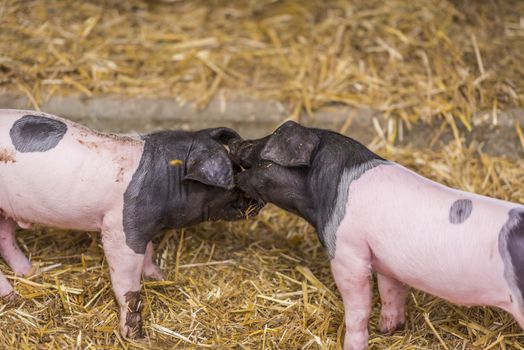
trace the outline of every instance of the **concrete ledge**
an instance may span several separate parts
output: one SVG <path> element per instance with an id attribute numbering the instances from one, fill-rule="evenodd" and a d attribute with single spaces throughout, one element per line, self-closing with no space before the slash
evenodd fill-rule
<path id="1" fill-rule="evenodd" d="M 125 133 L 130 132 L 147 132 L 163 129 L 196 129 L 220 126 L 232 127 L 247 138 L 259 137 L 269 133 L 288 116 L 287 107 L 276 101 L 264 101 L 245 96 L 238 96 L 226 99 L 214 98 L 205 109 L 198 109 L 194 103 L 182 104 L 173 99 L 135 98 L 123 96 L 100 96 L 90 97 L 68 96 L 55 96 L 40 105 L 43 111 L 77 121 L 96 129 Z M 469 132 L 459 124 L 458 126 L 467 143 L 475 141 L 483 145 L 483 150 L 489 154 L 516 157 L 522 155 L 522 149 L 514 127 L 516 120 L 524 126 L 524 109 L 515 109 L 498 113 L 498 125 L 494 125 L 489 118 Z M 364 108 L 360 109 L 344 106 L 332 106 L 316 112 L 314 116 L 302 115 L 300 121 L 307 126 L 333 129 L 339 131 L 351 114 L 352 121 L 347 134 L 365 144 L 370 143 L 377 133 L 373 123 L 374 118 L 385 131 L 387 122 L 379 111 Z M 397 144 L 411 144 L 416 147 L 427 148 L 436 128 L 441 124 L 416 123 L 409 132 L 404 129 L 403 133 L 404 137 Z M 0 95 L 0 108 L 33 109 L 26 96 L 14 95 Z M 434 144 L 434 148 L 452 141 L 451 133 L 447 132 Z"/>

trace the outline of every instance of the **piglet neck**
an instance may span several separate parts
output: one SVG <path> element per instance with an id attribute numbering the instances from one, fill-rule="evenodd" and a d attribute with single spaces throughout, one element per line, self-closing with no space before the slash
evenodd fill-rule
<path id="1" fill-rule="evenodd" d="M 312 225 L 316 232 L 319 232 L 318 221 L 318 217 L 316 213 L 314 207 L 310 206 L 306 208 L 301 208 L 300 212 L 297 214 L 306 220 L 310 225 Z"/>
<path id="2" fill-rule="evenodd" d="M 376 166 L 387 162 L 356 141 L 335 133 L 330 133 L 323 136 L 323 143 L 313 160 L 309 176 L 308 187 L 314 210 L 314 219 L 307 220 L 315 226 L 320 240 L 332 258 L 335 250 L 336 240 L 336 232 L 346 213 L 349 187 L 353 181 L 357 179 L 366 171 Z"/>
<path id="3" fill-rule="evenodd" d="M 158 133 L 143 136 L 144 146 L 139 165 L 134 174 L 124 194 L 123 222 L 124 230 L 128 239 L 128 244 L 136 253 L 145 251 L 145 245 L 161 228 L 166 227 L 166 223 L 169 219 L 170 206 L 172 202 L 176 200 L 178 192 L 183 191 L 176 186 L 180 181 L 184 170 L 170 165 L 169 161 L 178 154 L 184 154 L 176 151 L 179 147 L 172 141 L 173 136 L 165 133 Z"/>

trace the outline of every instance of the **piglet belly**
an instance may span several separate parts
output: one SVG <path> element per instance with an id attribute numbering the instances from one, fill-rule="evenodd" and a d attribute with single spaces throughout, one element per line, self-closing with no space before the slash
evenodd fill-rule
<path id="1" fill-rule="evenodd" d="M 503 266 L 497 257 L 489 258 L 489 254 L 472 255 L 463 248 L 459 248 L 455 245 L 442 245 L 437 248 L 432 249 L 416 248 L 412 251 L 406 252 L 399 247 L 397 252 L 393 253 L 389 250 L 377 248 L 373 250 L 374 257 L 372 263 L 373 269 L 378 272 L 397 279 L 410 286 L 415 288 L 458 304 L 471 306 L 476 305 L 503 305 L 510 300 L 508 286 L 503 274 Z M 498 254 L 496 247 L 494 254 Z"/>

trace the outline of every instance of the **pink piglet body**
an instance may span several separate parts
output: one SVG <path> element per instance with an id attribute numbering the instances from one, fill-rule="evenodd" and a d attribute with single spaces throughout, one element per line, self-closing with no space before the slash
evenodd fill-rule
<path id="1" fill-rule="evenodd" d="M 524 325 L 521 292 L 513 281 L 515 277 L 510 259 L 504 253 L 501 238 L 510 211 L 519 206 L 513 203 L 452 189 L 427 179 L 397 164 L 386 162 L 367 171 L 349 186 L 344 216 L 336 233 L 336 249 L 331 264 L 334 277 L 343 297 L 348 330 L 344 349 L 364 349 L 367 345 L 367 323 L 370 305 L 370 288 L 368 279 L 372 270 L 376 272 L 382 307 L 378 327 L 381 332 L 390 332 L 402 326 L 405 321 L 405 302 L 408 285 L 461 305 L 490 305 L 499 307 L 511 313 L 520 324 Z M 471 212 L 463 222 L 452 224 L 450 220 L 450 208 L 459 200 L 471 201 Z"/>
<path id="2" fill-rule="evenodd" d="M 499 233 L 507 220 L 509 210 L 515 207 L 513 203 L 452 189 L 427 179 L 397 164 L 378 166 L 369 170 L 350 185 L 345 217 L 342 221 L 337 233 L 336 251 L 332 265 L 351 264 L 347 249 L 356 244 L 366 244 L 371 254 L 372 268 L 379 273 L 390 276 L 416 288 L 463 305 L 479 305 L 488 304 L 500 306 L 508 310 L 512 304 L 511 295 L 504 277 L 504 264 L 499 253 Z M 470 199 L 472 204 L 471 214 L 461 224 L 451 224 L 449 220 L 450 208 L 457 199 Z"/>

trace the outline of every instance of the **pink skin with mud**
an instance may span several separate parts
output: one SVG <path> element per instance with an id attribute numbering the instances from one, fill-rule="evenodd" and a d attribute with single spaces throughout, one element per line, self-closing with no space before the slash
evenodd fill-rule
<path id="1" fill-rule="evenodd" d="M 97 132 L 62 118 L 34 111 L 0 110 L 0 253 L 16 275 L 22 276 L 31 272 L 31 264 L 18 247 L 15 236 L 16 227 L 30 228 L 32 224 L 88 231 L 101 231 L 104 252 L 108 262 L 113 289 L 120 308 L 120 331 L 124 336 L 135 337 L 141 335 L 140 298 L 140 274 L 155 279 L 164 279 L 161 270 L 153 261 L 152 238 L 160 229 L 184 227 L 203 221 L 220 219 L 233 220 L 245 217 L 245 210 L 253 203 L 234 187 L 233 167 L 223 143 L 239 136 L 233 130 L 225 128 L 208 129 L 196 132 L 168 131 L 145 135 L 141 138 L 132 138 Z M 16 295 L 6 277 L 0 273 L 0 296 L 9 299 Z"/>
<path id="2" fill-rule="evenodd" d="M 314 226 L 331 259 L 332 272 L 344 302 L 346 330 L 344 344 L 344 350 L 364 350 L 368 343 L 368 323 L 371 307 L 371 274 L 376 271 L 381 303 L 378 331 L 388 333 L 404 326 L 405 318 L 405 307 L 408 285 L 461 305 L 489 305 L 498 307 L 512 314 L 524 329 L 524 210 L 521 205 L 452 189 L 427 179 L 397 164 L 385 160 L 374 154 L 356 141 L 326 130 L 306 128 L 289 121 L 269 136 L 258 140 L 234 141 L 229 145 L 233 159 L 248 170 L 237 175 L 237 185 L 258 200 L 269 202 L 302 216 Z"/>

